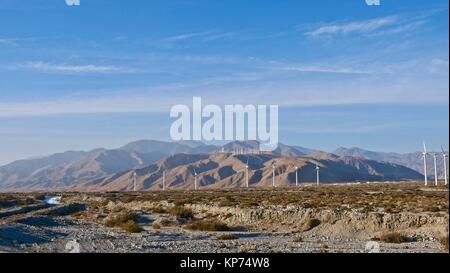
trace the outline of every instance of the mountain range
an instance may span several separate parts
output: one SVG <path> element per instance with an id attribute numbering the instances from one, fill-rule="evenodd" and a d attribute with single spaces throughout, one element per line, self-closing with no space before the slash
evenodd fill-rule
<path id="1" fill-rule="evenodd" d="M 390 152 L 391 153 L 382 152 L 378 152 L 370 151 L 355 147 L 351 148 L 346 148 L 340 147 L 331 153 L 341 156 L 347 156 L 363 158 L 373 160 L 388 162 L 397 164 L 405 166 L 419 172 L 419 173 L 424 174 L 424 170 L 423 157 L 422 152 L 417 152 L 407 153 L 403 154 Z M 441 152 L 438 152 L 436 158 L 438 169 L 437 167 L 438 177 L 442 179 L 444 176 L 444 159 Z M 427 157 L 427 163 L 428 167 L 427 174 L 430 178 L 434 177 L 434 160 L 431 152 Z M 447 156 L 449 151 L 446 151 Z"/>
<path id="2" fill-rule="evenodd" d="M 161 188 L 161 171 L 166 170 L 167 185 L 173 188 L 187 189 L 192 186 L 191 180 L 194 170 L 199 173 L 198 177 L 200 185 L 211 188 L 218 188 L 242 185 L 243 177 L 242 169 L 248 159 L 251 184 L 255 186 L 264 186 L 272 180 L 267 178 L 272 174 L 272 163 L 276 162 L 277 180 L 281 185 L 293 184 L 293 173 L 292 166 L 297 165 L 302 182 L 315 182 L 315 165 L 321 166 L 321 179 L 323 183 L 338 182 L 399 180 L 424 178 L 418 173 L 421 160 L 419 156 L 416 171 L 406 165 L 413 166 L 413 155 L 401 162 L 401 155 L 396 157 L 388 153 L 379 153 L 362 150 L 340 148 L 332 153 L 327 153 L 298 146 L 281 145 L 271 153 L 259 154 L 259 143 L 255 141 L 231 142 L 223 146 L 207 145 L 201 142 L 188 141 L 178 142 L 169 142 L 150 140 L 139 140 L 115 149 L 97 149 L 90 151 L 70 151 L 39 158 L 16 161 L 0 167 L 0 191 L 36 191 L 69 190 L 89 191 L 96 190 L 130 190 L 130 174 L 135 171 L 138 175 L 138 185 L 141 190 Z"/>
<path id="3" fill-rule="evenodd" d="M 194 155 L 182 154 L 177 154 L 164 159 L 143 168 L 115 174 L 95 180 L 74 185 L 70 190 L 79 191 L 130 191 L 134 189 L 134 185 L 132 181 L 133 173 L 137 174 L 137 190 L 159 190 L 163 188 L 163 180 L 166 187 L 173 189 L 194 189 L 195 182 L 194 177 L 197 172 L 197 182 L 199 188 L 216 189 L 246 186 L 246 167 L 248 163 L 249 187 L 271 187 L 273 182 L 273 169 L 275 174 L 275 186 L 282 186 L 295 185 L 295 167 L 298 167 L 298 177 L 300 183 L 316 181 L 316 166 L 320 166 L 320 179 L 322 183 L 332 183 L 362 181 L 376 181 L 418 179 L 422 177 L 419 173 L 400 165 L 350 157 L 340 157 L 325 153 L 302 157 L 294 157 L 278 156 L 270 154 L 246 154 L 234 155 L 230 153 L 215 153 L 213 154 L 198 154 Z"/>

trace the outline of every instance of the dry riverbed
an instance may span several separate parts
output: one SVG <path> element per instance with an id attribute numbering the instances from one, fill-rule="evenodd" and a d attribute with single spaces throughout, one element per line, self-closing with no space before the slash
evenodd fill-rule
<path id="1" fill-rule="evenodd" d="M 397 183 L 391 184 L 331 185 L 318 187 L 304 186 L 297 188 L 210 191 L 188 192 L 86 193 L 0 194 L 0 252 L 131 252 L 135 253 L 148 252 L 239 252 L 258 253 L 277 252 L 298 253 L 321 252 L 365 252 L 369 251 L 392 252 L 448 252 L 448 187 L 423 187 L 418 183 Z M 47 204 L 45 196 L 62 196 L 61 204 Z"/>

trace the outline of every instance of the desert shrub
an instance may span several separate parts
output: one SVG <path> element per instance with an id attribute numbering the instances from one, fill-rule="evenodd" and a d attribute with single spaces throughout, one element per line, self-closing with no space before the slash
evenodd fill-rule
<path id="1" fill-rule="evenodd" d="M 152 209 L 152 212 L 155 213 L 162 214 L 167 212 L 167 211 L 164 207 L 160 206 L 157 207 Z"/>
<path id="2" fill-rule="evenodd" d="M 430 207 L 426 209 L 428 210 L 426 211 L 433 212 L 440 212 L 441 209 L 438 207 Z"/>
<path id="3" fill-rule="evenodd" d="M 126 210 L 116 213 L 112 213 L 110 214 L 106 217 L 104 222 L 105 226 L 110 227 L 119 227 L 123 224 L 126 223 L 131 220 L 134 221 L 137 216 L 136 214 L 130 211 Z"/>
<path id="4" fill-rule="evenodd" d="M 162 226 L 166 226 L 164 227 L 170 226 L 174 224 L 175 223 L 168 219 L 163 219 L 158 223 Z"/>
<path id="5" fill-rule="evenodd" d="M 440 239 L 440 242 L 444 247 L 446 251 L 449 251 L 449 240 L 448 235 L 444 236 Z"/>
<path id="6" fill-rule="evenodd" d="M 188 209 L 183 206 L 174 206 L 170 211 L 171 214 L 184 219 L 189 220 L 193 220 L 194 218 L 194 212 L 193 214 L 192 210 Z"/>
<path id="7" fill-rule="evenodd" d="M 224 234 L 219 236 L 218 235 L 217 240 L 234 240 L 239 239 L 239 236 L 235 234 Z"/>
<path id="8" fill-rule="evenodd" d="M 120 200 L 121 202 L 126 203 L 130 203 L 134 201 L 136 201 L 137 197 L 138 196 L 130 195 L 126 195 L 120 198 Z"/>
<path id="9" fill-rule="evenodd" d="M 386 233 L 381 235 L 380 237 L 380 241 L 387 243 L 393 243 L 397 244 L 404 243 L 409 241 L 409 238 L 401 233 L 394 232 L 392 233 Z"/>
<path id="10" fill-rule="evenodd" d="M 295 243 L 299 243 L 303 242 L 303 238 L 299 236 L 298 236 L 294 238 L 293 241 Z"/>
<path id="11" fill-rule="evenodd" d="M 133 220 L 129 220 L 126 222 L 121 224 L 120 227 L 124 230 L 130 233 L 138 233 L 143 231 L 143 228 Z"/>
<path id="12" fill-rule="evenodd" d="M 25 206 L 29 205 L 34 204 L 35 200 L 31 198 L 27 197 L 28 198 L 18 199 L 17 201 L 17 205 L 21 206 Z"/>
<path id="13" fill-rule="evenodd" d="M 225 220 L 226 219 L 230 218 L 234 215 L 232 213 L 228 213 L 223 216 Z"/>
<path id="14" fill-rule="evenodd" d="M 155 223 L 152 225 L 153 230 L 154 229 L 157 230 L 161 229 L 161 226 L 159 224 Z"/>
<path id="15" fill-rule="evenodd" d="M 198 221 L 188 225 L 188 226 L 185 227 L 190 230 L 199 231 L 230 231 L 231 229 L 224 223 L 217 221 L 213 221 L 201 220 L 203 221 Z"/>
<path id="16" fill-rule="evenodd" d="M 249 208 L 258 207 L 260 204 L 258 202 L 254 201 L 245 201 L 239 205 L 241 206 L 239 207 L 244 208 Z"/>
<path id="17" fill-rule="evenodd" d="M 314 219 L 310 219 L 305 223 L 303 231 L 308 231 L 320 225 L 321 224 L 320 220 L 313 218 Z"/>

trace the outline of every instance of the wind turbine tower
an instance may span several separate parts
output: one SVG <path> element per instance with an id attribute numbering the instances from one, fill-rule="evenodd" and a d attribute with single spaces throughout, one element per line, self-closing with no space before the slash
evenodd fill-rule
<path id="1" fill-rule="evenodd" d="M 438 179 L 437 164 L 437 154 L 435 153 L 433 153 L 434 165 L 434 169 L 435 175 L 434 173 L 435 179 L 435 185 L 438 186 Z"/>
<path id="2" fill-rule="evenodd" d="M 448 185 L 448 179 L 447 175 L 448 177 L 447 168 L 447 153 L 446 155 L 445 151 L 441 145 L 442 152 L 444 163 L 444 171 L 445 185 Z"/>
<path id="3" fill-rule="evenodd" d="M 133 191 L 137 191 L 137 176 L 136 172 L 133 172 L 132 176 L 133 190 Z"/>
<path id="4" fill-rule="evenodd" d="M 195 169 L 194 170 L 194 188 L 196 191 L 198 187 L 197 184 L 197 173 Z"/>
<path id="5" fill-rule="evenodd" d="M 427 151 L 426 146 L 424 141 L 423 143 L 423 147 L 424 149 L 422 153 L 423 157 L 424 165 L 424 172 L 425 186 L 428 186 L 427 168 Z"/>
<path id="6" fill-rule="evenodd" d="M 319 165 L 316 165 L 316 176 L 317 186 L 321 185 L 320 184 L 320 169 Z"/>
<path id="7" fill-rule="evenodd" d="M 249 167 L 248 163 L 249 159 L 247 157 L 246 167 L 245 165 L 246 169 L 246 187 L 249 188 Z"/>
<path id="8" fill-rule="evenodd" d="M 298 168 L 299 167 L 295 166 L 295 176 L 296 186 L 298 186 Z"/>
<path id="9" fill-rule="evenodd" d="M 167 190 L 166 189 L 165 181 L 166 171 L 163 171 L 163 177 L 161 178 L 163 178 L 162 182 L 163 186 L 163 191 Z"/>
<path id="10" fill-rule="evenodd" d="M 272 167 L 272 185 L 273 187 L 277 186 L 275 184 L 275 165 L 273 162 Z"/>

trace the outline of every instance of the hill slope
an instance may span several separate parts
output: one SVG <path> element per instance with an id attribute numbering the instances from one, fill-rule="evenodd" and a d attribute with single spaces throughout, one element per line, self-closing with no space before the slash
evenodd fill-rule
<path id="1" fill-rule="evenodd" d="M 405 167 L 395 164 L 351 157 L 340 157 L 330 154 L 326 157 L 323 153 L 320 158 L 306 157 L 280 157 L 266 154 L 256 155 L 233 155 L 229 153 L 217 153 L 212 155 L 205 154 L 199 155 L 178 154 L 142 168 L 112 175 L 99 179 L 79 184 L 71 188 L 71 190 L 84 191 L 128 191 L 133 189 L 132 180 L 133 172 L 137 172 L 137 184 L 138 190 L 155 190 L 162 189 L 164 171 L 166 187 L 172 189 L 194 189 L 194 174 L 198 173 L 197 180 L 200 188 L 219 189 L 233 187 L 244 187 L 246 181 L 245 168 L 247 160 L 249 167 L 249 183 L 251 187 L 272 187 L 272 165 L 275 165 L 276 186 L 285 186 L 295 184 L 295 170 L 294 165 L 298 167 L 300 182 L 316 182 L 315 165 L 321 166 L 320 175 L 322 183 L 339 182 L 373 181 L 419 179 L 423 177 L 417 172 Z"/>

